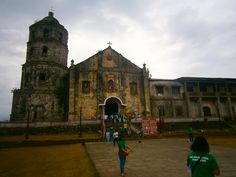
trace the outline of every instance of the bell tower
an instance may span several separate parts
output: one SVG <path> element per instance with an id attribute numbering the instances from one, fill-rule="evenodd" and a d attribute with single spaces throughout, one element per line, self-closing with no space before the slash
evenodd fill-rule
<path id="1" fill-rule="evenodd" d="M 68 48 L 67 44 L 68 38 L 68 32 L 59 22 L 54 16 L 53 12 L 49 12 L 48 16 L 39 21 L 36 22 L 29 27 L 29 38 L 27 44 L 26 61 L 22 66 L 22 71 L 21 84 L 20 89 L 13 90 L 13 100 L 11 117 L 11 121 L 15 121 L 25 119 L 30 117 L 30 121 L 50 121 L 66 119 L 66 101 L 62 99 L 66 99 L 68 83 L 67 85 L 68 70 L 67 65 Z M 59 93 L 63 92 L 65 95 L 59 95 Z"/>
<path id="2" fill-rule="evenodd" d="M 35 61 L 52 61 L 61 65 L 67 66 L 67 61 L 68 47 L 67 49 L 68 34 L 67 30 L 62 26 L 54 16 L 53 12 L 49 12 L 48 16 L 37 22 L 29 27 L 29 40 L 27 44 L 27 53 L 26 62 Z"/>

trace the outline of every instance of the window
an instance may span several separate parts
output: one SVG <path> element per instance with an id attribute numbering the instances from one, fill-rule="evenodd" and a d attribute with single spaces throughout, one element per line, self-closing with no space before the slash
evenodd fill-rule
<path id="1" fill-rule="evenodd" d="M 164 87 L 162 86 L 156 86 L 156 92 L 157 96 L 162 96 L 164 93 Z"/>
<path id="2" fill-rule="evenodd" d="M 88 81 L 83 81 L 82 84 L 82 92 L 85 93 L 90 93 L 90 82 Z"/>
<path id="3" fill-rule="evenodd" d="M 43 46 L 42 49 L 42 56 L 45 57 L 47 56 L 48 52 L 48 47 L 47 46 Z"/>
<path id="4" fill-rule="evenodd" d="M 35 120 L 42 120 L 44 117 L 44 110 L 43 106 L 37 106 L 36 109 L 34 117 Z"/>
<path id="5" fill-rule="evenodd" d="M 206 107 L 203 107 L 203 110 L 204 116 L 211 116 L 211 110 L 208 106 L 204 106 Z"/>
<path id="6" fill-rule="evenodd" d="M 200 92 L 207 92 L 207 85 L 205 84 L 200 84 Z"/>
<path id="7" fill-rule="evenodd" d="M 62 33 L 59 33 L 59 38 L 58 38 L 61 43 L 63 38 L 63 37 Z"/>
<path id="8" fill-rule="evenodd" d="M 221 84 L 223 85 L 218 85 L 217 88 L 217 92 L 225 93 L 226 92 L 226 88 L 225 85 Z"/>
<path id="9" fill-rule="evenodd" d="M 172 94 L 175 95 L 180 95 L 180 87 L 178 86 L 173 86 L 172 89 Z"/>
<path id="10" fill-rule="evenodd" d="M 229 84 L 228 87 L 228 91 L 231 93 L 236 93 L 236 85 L 234 84 Z"/>
<path id="11" fill-rule="evenodd" d="M 50 37 L 49 36 L 49 30 L 48 29 L 44 29 L 43 33 L 43 37 L 46 38 Z"/>
<path id="12" fill-rule="evenodd" d="M 183 116 L 183 110 L 182 106 L 176 106 L 175 108 L 176 114 L 176 116 Z"/>
<path id="13" fill-rule="evenodd" d="M 131 83 L 130 84 L 130 94 L 134 96 L 137 95 L 137 83 L 133 83 L 135 82 Z"/>
<path id="14" fill-rule="evenodd" d="M 194 90 L 193 85 L 187 85 L 187 91 L 189 92 L 193 92 Z"/>
<path id="15" fill-rule="evenodd" d="M 39 76 L 39 82 L 45 82 L 46 81 L 46 77 L 45 73 L 40 73 Z"/>
<path id="16" fill-rule="evenodd" d="M 25 76 L 25 80 L 24 85 L 27 86 L 30 82 L 31 77 L 30 73 L 26 73 Z"/>
<path id="17" fill-rule="evenodd" d="M 108 83 L 108 89 L 110 90 L 114 90 L 115 86 L 114 88 L 114 84 L 113 80 L 109 80 Z"/>
<path id="18" fill-rule="evenodd" d="M 165 112 L 164 107 L 163 105 L 159 106 L 158 107 L 158 111 L 159 117 L 161 117 L 165 116 Z"/>

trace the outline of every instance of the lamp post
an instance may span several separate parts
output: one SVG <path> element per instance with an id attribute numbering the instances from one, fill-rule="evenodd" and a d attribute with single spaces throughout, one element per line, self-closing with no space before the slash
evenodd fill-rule
<path id="1" fill-rule="evenodd" d="M 79 134 L 81 138 L 82 136 L 82 107 L 80 107 L 80 133 Z"/>

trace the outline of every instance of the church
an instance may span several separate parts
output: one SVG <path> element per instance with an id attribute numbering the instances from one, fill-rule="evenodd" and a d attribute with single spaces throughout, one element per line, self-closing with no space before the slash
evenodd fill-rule
<path id="1" fill-rule="evenodd" d="M 68 53 L 68 32 L 63 25 L 62 26 L 51 11 L 48 16 L 36 22 L 29 27 L 29 38 L 27 43 L 26 60 L 22 67 L 22 71 L 20 88 L 13 91 L 13 98 L 10 122 L 23 122 L 28 119 L 32 122 L 79 121 L 81 115 L 83 120 L 90 120 L 99 119 L 107 115 L 123 115 L 129 112 L 135 117 L 152 117 L 164 121 L 180 121 L 206 119 L 216 120 L 227 119 L 234 120 L 236 116 L 236 79 L 230 78 L 208 78 L 184 77 L 172 80 L 168 79 L 155 79 L 150 77 L 149 71 L 144 63 L 142 69 L 130 61 L 110 46 L 77 64 L 72 60 L 67 67 Z"/>

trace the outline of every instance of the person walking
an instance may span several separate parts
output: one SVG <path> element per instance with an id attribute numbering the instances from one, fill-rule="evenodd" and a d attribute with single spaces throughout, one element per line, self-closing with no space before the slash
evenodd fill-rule
<path id="1" fill-rule="evenodd" d="M 106 136 L 105 134 L 106 138 L 106 144 L 109 144 L 110 142 L 110 132 L 108 128 L 106 131 Z"/>
<path id="2" fill-rule="evenodd" d="M 124 141 L 122 136 L 120 136 L 118 142 L 118 147 L 119 149 L 118 154 L 120 162 L 120 173 L 122 177 L 123 177 L 127 174 L 125 172 L 124 174 L 124 169 L 126 160 L 126 156 L 128 156 L 129 152 L 130 152 L 134 151 L 127 145 L 125 141 Z"/>
<path id="3" fill-rule="evenodd" d="M 188 129 L 188 133 L 189 141 L 192 142 L 193 142 L 193 132 L 192 127 L 189 127 Z"/>
<path id="4" fill-rule="evenodd" d="M 218 163 L 217 163 L 215 158 L 212 154 L 208 154 L 210 150 L 209 145 L 205 137 L 201 136 L 197 136 L 194 140 L 192 145 L 190 147 L 190 151 L 187 156 L 187 163 L 188 171 L 191 173 L 192 177 L 213 177 L 220 174 L 220 171 Z"/>
<path id="5" fill-rule="evenodd" d="M 140 125 L 139 136 L 141 138 L 145 137 L 144 136 L 144 128 L 141 126 Z"/>
<path id="6" fill-rule="evenodd" d="M 116 128 L 113 135 L 113 144 L 115 147 L 115 143 L 118 142 L 119 136 L 119 134 Z"/>

